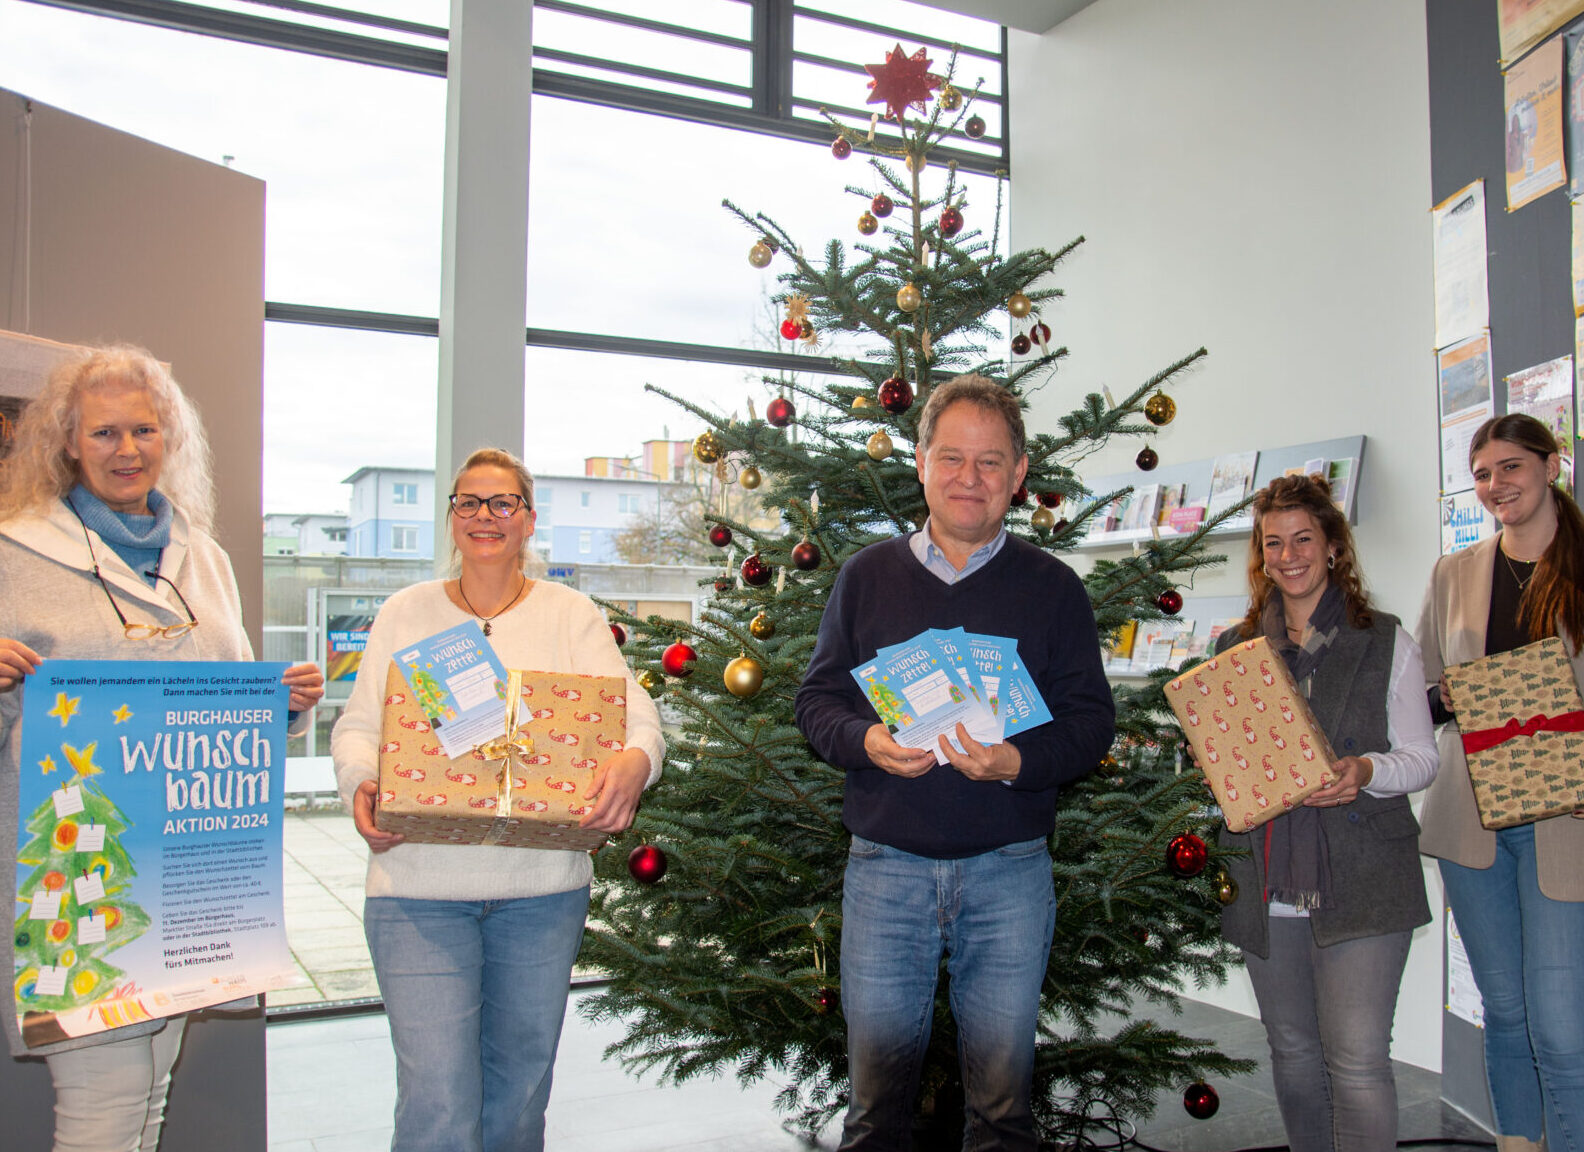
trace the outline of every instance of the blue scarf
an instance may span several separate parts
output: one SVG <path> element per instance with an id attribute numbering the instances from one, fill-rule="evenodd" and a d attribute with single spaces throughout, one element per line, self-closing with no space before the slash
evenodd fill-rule
<path id="1" fill-rule="evenodd" d="M 122 513 L 113 510 L 79 482 L 66 497 L 83 522 L 103 539 L 129 567 L 152 587 L 158 582 L 148 573 L 158 568 L 162 552 L 170 541 L 173 512 L 171 502 L 156 490 L 150 490 L 147 500 L 151 514 Z"/>

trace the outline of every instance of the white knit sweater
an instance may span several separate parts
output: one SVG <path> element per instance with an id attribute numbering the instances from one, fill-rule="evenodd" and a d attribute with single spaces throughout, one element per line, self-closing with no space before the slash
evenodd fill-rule
<path id="1" fill-rule="evenodd" d="M 506 668 L 626 677 L 627 683 L 627 746 L 644 750 L 651 763 L 649 783 L 659 778 L 665 748 L 655 704 L 633 678 L 599 609 L 586 596 L 562 585 L 538 581 L 515 607 L 493 619 L 489 642 Z M 461 846 L 402 843 L 383 853 L 371 853 L 366 882 L 367 896 L 468 900 L 505 899 L 544 895 L 576 889 L 590 882 L 593 868 L 587 852 L 490 846 Z M 342 800 L 350 812 L 353 795 L 361 781 L 377 779 L 384 690 L 390 661 L 396 651 L 472 618 L 448 599 L 442 581 L 413 585 L 392 595 L 383 605 L 369 633 L 353 692 L 332 736 L 331 747 Z"/>

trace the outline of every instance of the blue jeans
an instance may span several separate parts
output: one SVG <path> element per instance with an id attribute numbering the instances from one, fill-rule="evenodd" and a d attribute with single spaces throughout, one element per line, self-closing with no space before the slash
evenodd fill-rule
<path id="1" fill-rule="evenodd" d="M 964 1151 L 999 1149 L 1032 1152 L 1039 1146 L 1031 1106 L 1033 1064 L 1040 991 L 1049 957 L 1055 916 L 1051 863 L 1045 839 L 1022 842 L 966 859 L 929 859 L 853 836 L 845 877 L 841 970 L 842 1004 L 847 1023 L 851 1095 L 840 1149 L 871 1152 L 908 1150 L 922 1064 L 930 1036 L 940 957 L 946 954 L 965 1101 Z"/>
<path id="2" fill-rule="evenodd" d="M 1440 866 L 1446 896 L 1458 926 L 1484 1006 L 1484 1044 L 1487 1076 L 1498 1132 L 1539 1141 L 1543 1130 L 1551 1152 L 1577 1152 L 1584 1147 L 1584 954 L 1584 903 L 1552 900 L 1539 891 L 1532 824 L 1497 831 L 1496 859 L 1489 869 L 1471 869 L 1442 859 Z"/>
<path id="3" fill-rule="evenodd" d="M 365 905 L 365 931 L 388 1017 L 397 1063 L 397 1098 L 392 1152 L 537 1152 L 544 1147 L 544 1116 L 568 994 L 571 968 L 581 942 L 589 897 L 588 887 L 542 897 L 488 901 L 369 898 Z"/>
<path id="4" fill-rule="evenodd" d="M 1398 1107 L 1389 1049 L 1395 1006 L 1411 939 L 1408 931 L 1357 938 L 1322 947 L 1316 944 L 1308 918 L 1269 917 L 1269 958 L 1244 951 L 1244 960 L 1259 1005 L 1271 1052 L 1274 1088 L 1291 1152 L 1393 1152 L 1397 1143 Z"/>

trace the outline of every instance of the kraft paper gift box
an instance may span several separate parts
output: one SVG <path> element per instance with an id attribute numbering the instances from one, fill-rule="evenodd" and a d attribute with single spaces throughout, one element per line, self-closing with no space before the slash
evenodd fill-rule
<path id="1" fill-rule="evenodd" d="M 1505 828 L 1572 811 L 1584 802 L 1584 703 L 1562 640 L 1555 637 L 1446 669 L 1478 810 L 1485 828 Z"/>
<path id="2" fill-rule="evenodd" d="M 1279 654 L 1264 636 L 1236 645 L 1217 656 L 1188 669 L 1165 685 L 1166 699 L 1178 719 L 1231 831 L 1244 832 L 1300 805 L 1305 798 L 1330 782 L 1335 755 Z"/>
<path id="3" fill-rule="evenodd" d="M 393 660 L 387 674 L 375 824 L 383 831 L 401 833 L 409 842 L 588 850 L 602 846 L 606 833 L 581 829 L 578 822 L 595 804 L 584 796 L 598 765 L 624 747 L 627 685 L 623 678 L 512 670 L 508 674 L 501 735 L 464 756 L 449 758 Z"/>

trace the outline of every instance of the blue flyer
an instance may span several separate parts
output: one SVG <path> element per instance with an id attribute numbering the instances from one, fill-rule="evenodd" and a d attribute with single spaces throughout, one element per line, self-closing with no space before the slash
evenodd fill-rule
<path id="1" fill-rule="evenodd" d="M 471 620 L 397 651 L 394 660 L 449 758 L 467 756 L 474 748 L 504 733 L 507 672 L 476 621 Z"/>
<path id="2" fill-rule="evenodd" d="M 925 632 L 902 644 L 887 647 L 871 662 L 851 671 L 881 720 L 903 746 L 932 750 L 940 764 L 947 762 L 937 743 L 942 734 L 955 744 L 954 727 L 962 722 L 976 740 L 983 740 L 995 724 L 986 706 L 975 696 L 967 680 L 956 665 Z"/>
<path id="3" fill-rule="evenodd" d="M 252 996 L 291 983 L 295 970 L 284 932 L 282 893 L 282 797 L 289 690 L 280 683 L 285 663 L 88 661 L 50 659 L 23 685 L 14 958 L 16 1012 L 25 1043 L 32 1047 Z"/>

